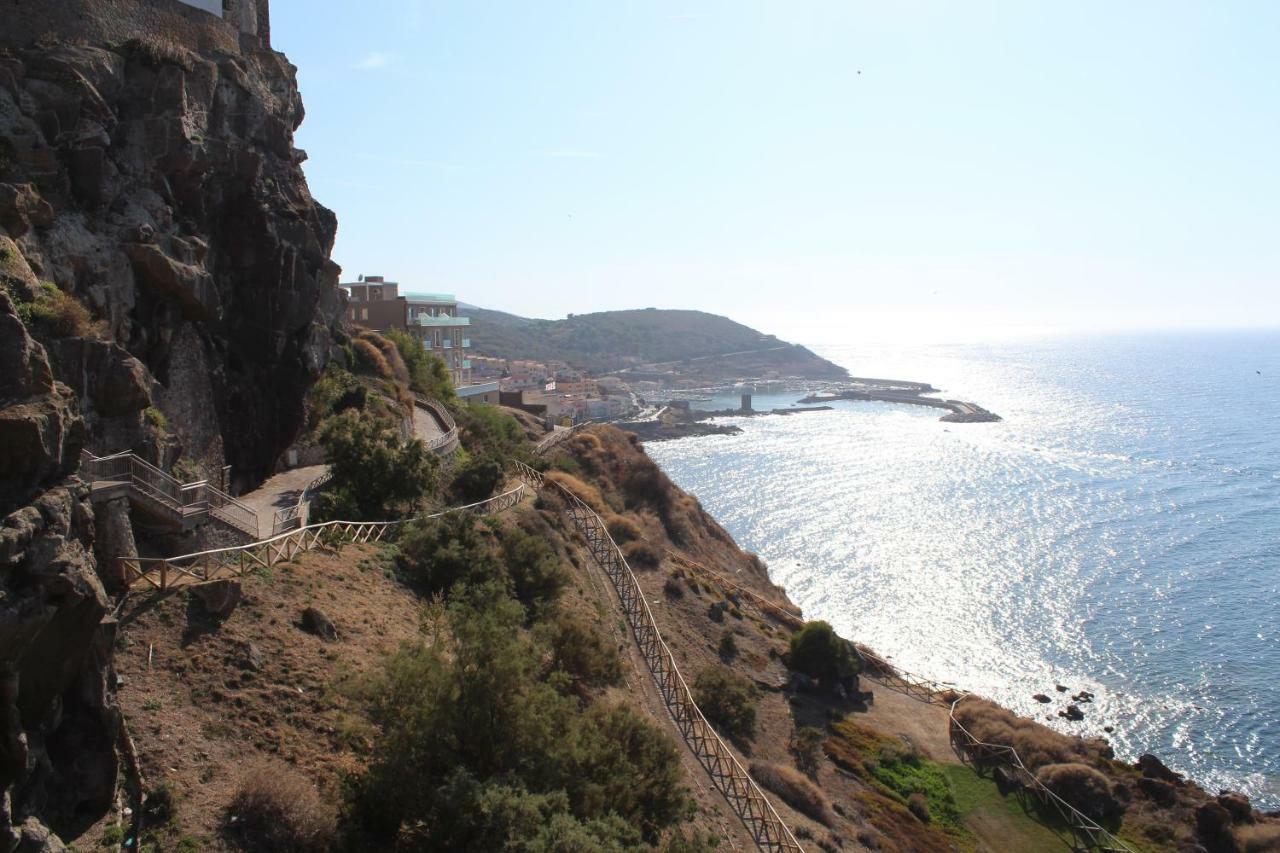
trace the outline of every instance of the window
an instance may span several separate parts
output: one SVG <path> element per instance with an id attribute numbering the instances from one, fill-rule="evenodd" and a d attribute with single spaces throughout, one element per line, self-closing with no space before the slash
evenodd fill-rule
<path id="1" fill-rule="evenodd" d="M 361 308 L 361 320 L 368 320 L 368 308 Z"/>

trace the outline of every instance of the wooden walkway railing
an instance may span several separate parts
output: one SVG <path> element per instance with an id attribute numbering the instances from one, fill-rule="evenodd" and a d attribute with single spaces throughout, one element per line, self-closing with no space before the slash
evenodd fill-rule
<path id="1" fill-rule="evenodd" d="M 257 512 L 204 480 L 185 484 L 130 451 L 99 457 L 83 450 L 81 456 L 81 475 L 95 491 L 120 487 L 131 501 L 142 503 L 166 516 L 175 523 L 183 525 L 195 520 L 211 517 L 255 539 L 259 536 Z"/>
<path id="2" fill-rule="evenodd" d="M 176 586 L 196 584 L 231 576 L 240 576 L 292 559 L 295 555 L 318 547 L 335 548 L 343 545 L 382 541 L 394 538 L 404 524 L 420 519 L 438 518 L 453 513 L 464 512 L 487 514 L 504 510 L 516 505 L 528 492 L 523 483 L 508 491 L 486 500 L 415 518 L 373 522 L 331 521 L 307 526 L 260 541 L 245 545 L 209 550 L 171 558 L 124 558 L 120 561 L 125 571 L 126 582 L 133 586 L 148 586 L 163 590 Z"/>
<path id="3" fill-rule="evenodd" d="M 587 542 L 592 555 L 611 580 L 634 638 L 661 696 L 681 735 L 718 790 L 722 793 L 761 850 L 794 852 L 802 849 L 769 800 L 722 740 L 700 710 L 672 654 L 661 635 L 637 580 L 599 515 L 576 496 L 558 484 L 552 484 L 566 503 L 568 514 Z M 517 475 L 534 487 L 541 488 L 549 483 L 535 470 L 517 461 Z"/>

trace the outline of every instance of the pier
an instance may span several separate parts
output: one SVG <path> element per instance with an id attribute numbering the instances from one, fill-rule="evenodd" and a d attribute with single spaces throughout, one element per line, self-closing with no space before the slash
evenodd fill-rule
<path id="1" fill-rule="evenodd" d="M 927 397 L 922 395 L 937 391 L 930 384 L 899 380 L 876 379 L 854 377 L 852 381 L 855 386 L 834 392 L 811 394 L 798 401 L 802 404 L 818 404 L 841 400 L 869 400 L 923 406 L 948 410 L 949 414 L 942 416 L 940 421 L 956 423 L 972 423 L 995 422 L 1002 420 L 1000 416 L 972 402 Z"/>

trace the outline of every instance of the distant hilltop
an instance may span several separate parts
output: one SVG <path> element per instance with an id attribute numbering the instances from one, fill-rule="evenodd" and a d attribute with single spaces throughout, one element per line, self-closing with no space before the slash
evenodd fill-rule
<path id="1" fill-rule="evenodd" d="M 474 321 L 473 346 L 478 353 L 498 358 L 560 361 L 596 374 L 622 371 L 659 374 L 670 373 L 709 381 L 776 376 L 818 380 L 847 380 L 847 371 L 804 347 L 784 341 L 718 315 L 690 310 L 637 309 L 572 315 L 562 320 L 532 319 L 490 309 L 467 308 Z"/>

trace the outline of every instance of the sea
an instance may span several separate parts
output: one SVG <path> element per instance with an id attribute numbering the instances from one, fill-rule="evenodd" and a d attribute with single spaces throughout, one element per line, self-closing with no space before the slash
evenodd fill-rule
<path id="1" fill-rule="evenodd" d="M 933 409 L 877 402 L 839 402 L 832 411 L 719 420 L 741 426 L 743 433 L 651 442 L 646 449 L 677 484 L 694 494 L 746 549 L 759 553 L 807 618 L 828 620 L 842 635 L 872 647 L 906 671 L 983 695 L 1065 732 L 1106 737 L 1125 760 L 1149 751 L 1210 790 L 1241 790 L 1262 809 L 1280 809 L 1280 331 L 1060 337 L 989 345 L 847 344 L 810 347 L 858 376 L 929 381 L 947 397 L 972 401 L 1004 417 L 998 424 L 948 424 Z M 1056 714 L 1081 689 L 1095 694 L 1081 722 L 1067 722 Z M 756 410 L 791 407 L 800 394 L 755 395 Z M 702 407 L 737 407 L 737 395 L 722 395 Z"/>

